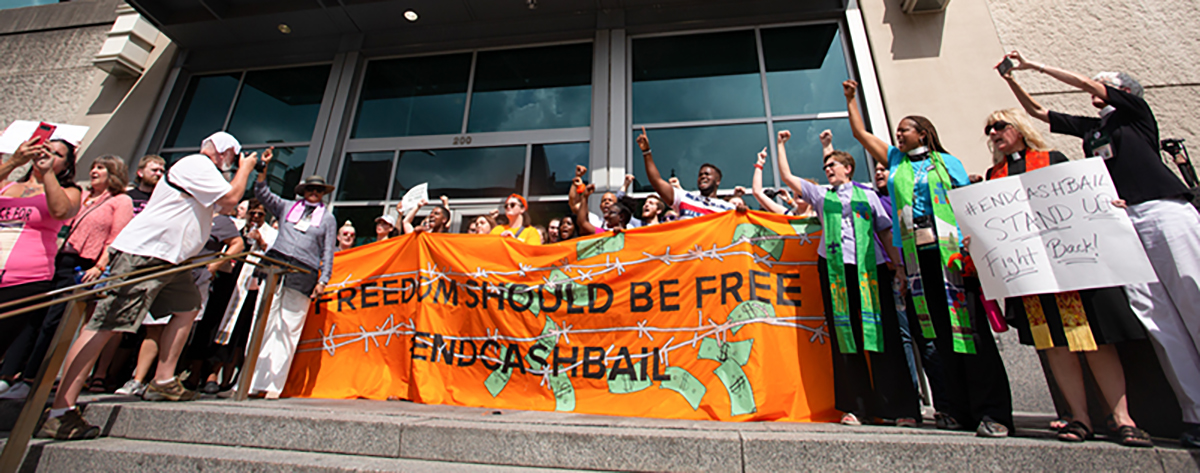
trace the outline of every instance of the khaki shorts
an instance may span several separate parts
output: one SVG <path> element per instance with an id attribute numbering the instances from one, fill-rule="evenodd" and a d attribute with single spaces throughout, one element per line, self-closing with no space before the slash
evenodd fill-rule
<path id="1" fill-rule="evenodd" d="M 109 296 L 98 301 L 92 318 L 84 327 L 90 330 L 108 330 L 122 332 L 136 332 L 140 326 L 143 318 L 148 312 L 159 316 L 200 310 L 202 303 L 201 296 L 190 271 L 182 271 L 120 288 L 110 292 Z M 112 274 L 119 275 L 146 268 L 170 264 L 162 259 L 129 254 L 113 250 L 110 256 L 110 268 Z"/>

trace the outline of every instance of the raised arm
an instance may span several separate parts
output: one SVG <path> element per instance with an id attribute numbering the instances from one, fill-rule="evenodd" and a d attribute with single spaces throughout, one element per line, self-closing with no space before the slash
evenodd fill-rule
<path id="1" fill-rule="evenodd" d="M 40 146 L 42 138 L 34 137 L 18 146 L 18 147 L 8 160 L 0 163 L 0 183 L 8 184 L 8 177 L 14 170 L 36 158 L 44 153 L 44 149 Z"/>
<path id="2" fill-rule="evenodd" d="M 637 137 L 637 143 L 643 154 L 645 168 L 649 182 L 656 192 L 664 199 L 664 203 L 670 207 L 674 205 L 675 201 L 674 187 L 667 181 L 662 178 L 653 160 L 651 149 L 645 130 L 643 126 L 642 134 Z"/>
<path id="3" fill-rule="evenodd" d="M 772 213 L 785 214 L 787 211 L 786 207 L 779 204 L 765 194 L 762 184 L 763 176 L 763 166 L 766 164 L 767 152 L 765 148 L 758 153 L 752 180 L 752 192 L 762 208 Z"/>
<path id="4" fill-rule="evenodd" d="M 786 130 L 782 130 L 777 133 L 777 144 L 778 164 L 780 179 L 786 185 L 799 195 L 801 195 L 802 183 L 803 180 L 792 174 L 787 156 L 785 144 L 790 138 L 790 131 Z"/>
<path id="5" fill-rule="evenodd" d="M 1011 68 L 1007 73 L 1002 76 L 1021 105 L 1030 116 L 1045 122 L 1049 122 L 1049 110 L 1044 107 L 1039 103 L 1015 81 Z M 1016 60 L 1013 69 L 1017 69 L 1018 65 L 1026 69 L 1032 68 L 1028 62 L 1025 62 L 1017 51 L 1013 51 L 1008 57 Z"/>
<path id="6" fill-rule="evenodd" d="M 230 180 L 231 189 L 217 201 L 216 205 L 219 210 L 224 210 L 228 211 L 236 208 L 245 192 L 250 173 L 253 171 L 258 163 L 258 154 L 254 153 L 246 154 L 244 153 L 240 155 L 238 168 L 236 175 Z M 257 180 L 265 185 L 265 167 L 264 172 L 260 173 Z M 265 157 L 274 148 L 270 148 L 264 154 Z M 268 190 L 267 194 L 271 194 Z"/>
<path id="7" fill-rule="evenodd" d="M 57 220 L 68 220 L 74 217 L 79 210 L 81 197 L 79 188 L 62 188 L 53 168 L 54 158 L 47 150 L 41 156 L 35 159 L 32 170 L 35 175 L 42 180 L 47 205 L 50 215 Z"/>
<path id="8" fill-rule="evenodd" d="M 867 131 L 856 99 L 858 83 L 852 80 L 848 80 L 843 83 L 843 91 L 846 99 L 850 125 L 854 136 L 875 160 L 887 166 L 888 164 L 887 158 L 888 144 L 881 139 Z"/>
<path id="9" fill-rule="evenodd" d="M 413 233 L 414 229 L 412 222 L 414 220 L 415 216 L 419 209 L 428 204 L 427 200 L 421 199 L 415 207 L 405 214 L 402 223 L 402 234 L 408 234 Z M 401 203 L 397 203 L 396 207 L 398 213 L 402 211 Z"/>
<path id="10" fill-rule="evenodd" d="M 592 191 L 586 190 L 579 195 L 580 201 L 580 205 L 575 206 L 574 211 L 576 216 L 575 221 L 578 235 L 592 235 L 597 233 L 596 227 L 590 223 L 588 213 L 586 202 Z"/>
<path id="11" fill-rule="evenodd" d="M 1018 70 L 1034 69 L 1046 74 L 1059 81 L 1107 101 L 1108 97 L 1106 86 L 1102 83 L 1074 72 L 1043 64 L 1026 61 L 1018 51 L 1014 50 L 1007 56 L 1015 62 L 1013 69 Z"/>

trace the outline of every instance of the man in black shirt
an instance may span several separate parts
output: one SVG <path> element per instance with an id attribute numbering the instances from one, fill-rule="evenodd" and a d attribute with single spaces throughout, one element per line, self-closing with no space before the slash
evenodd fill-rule
<path id="1" fill-rule="evenodd" d="M 1142 86 L 1126 73 L 1100 73 L 1093 80 L 1069 71 L 1027 61 L 1014 50 L 1007 56 L 1014 64 L 1012 70 L 1036 70 L 1091 94 L 1093 106 L 1100 109 L 1100 118 L 1073 116 L 1047 110 L 1039 104 L 1015 82 L 1011 72 L 1003 75 L 1019 102 L 1031 116 L 1050 123 L 1052 132 L 1082 137 L 1085 156 L 1103 158 L 1119 196 L 1118 205 L 1124 205 L 1159 279 L 1156 283 L 1127 285 L 1126 290 L 1132 307 L 1165 358 L 1162 362 L 1180 403 L 1186 429 L 1180 441 L 1190 447 L 1200 447 L 1200 312 L 1200 233 L 1200 213 L 1188 203 L 1188 189 L 1164 164 L 1158 151 L 1159 135 L 1156 119 L 1142 95 Z"/>
<path id="2" fill-rule="evenodd" d="M 153 192 L 155 186 L 164 173 L 165 160 L 157 155 L 148 155 L 140 159 L 136 174 L 137 187 L 127 191 L 127 195 L 129 195 L 133 201 L 133 207 L 134 215 L 138 214 L 145 206 Z"/>

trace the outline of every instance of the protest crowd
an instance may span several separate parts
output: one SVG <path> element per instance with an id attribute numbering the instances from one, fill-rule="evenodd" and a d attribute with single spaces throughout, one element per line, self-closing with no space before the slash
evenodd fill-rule
<path id="1" fill-rule="evenodd" d="M 640 200 L 632 198 L 632 175 L 618 191 L 601 193 L 598 214 L 589 211 L 589 200 L 598 189 L 584 180 L 588 169 L 578 166 L 566 207 L 544 227 L 531 220 L 526 199 L 517 193 L 505 198 L 502 208 L 469 221 L 469 233 L 497 235 L 537 246 L 727 211 L 745 212 L 749 193 L 763 211 L 819 220 L 822 231 L 818 267 L 833 363 L 834 396 L 843 424 L 922 425 L 920 378 L 928 378 L 938 429 L 975 431 L 979 437 L 1006 437 L 1015 428 L 1008 376 L 990 327 L 1013 326 L 1024 344 L 1042 352 L 1072 414 L 1053 422 L 1059 441 L 1084 442 L 1100 431 L 1127 447 L 1154 446 L 1128 412 L 1124 372 L 1115 344 L 1150 339 L 1183 412 L 1185 446 L 1200 447 L 1200 280 L 1200 213 L 1189 203 L 1189 189 L 1160 158 L 1158 126 L 1137 82 L 1125 73 L 1101 73 L 1092 78 L 1026 59 L 1016 50 L 1006 56 L 1012 68 L 1001 72 L 1022 109 L 998 110 L 980 119 L 994 165 L 983 175 L 968 174 L 961 161 L 944 148 L 933 122 L 915 114 L 898 121 L 892 145 L 867 131 L 857 102 L 858 84 L 849 80 L 842 85 L 853 136 L 867 152 L 866 163 L 834 147 L 830 131 L 822 132 L 824 182 L 793 174 L 784 148 L 792 133 L 777 132 L 778 174 L 786 189 L 766 189 L 762 183 L 769 150 L 746 150 L 746 165 L 754 168 L 751 190 L 738 188 L 731 197 L 718 196 L 723 174 L 715 164 L 700 165 L 693 192 L 659 172 L 648 132 L 636 136 L 652 193 Z M 336 252 L 353 248 L 361 228 L 339 223 L 324 200 L 335 188 L 318 175 L 297 184 L 293 200 L 276 195 L 265 180 L 274 152 L 243 153 L 237 138 L 220 131 L 203 140 L 200 151 L 169 164 L 156 155 L 132 162 L 134 183 L 123 159 L 108 155 L 94 160 L 82 190 L 75 177 L 76 145 L 62 140 L 29 139 L 0 165 L 2 228 L 0 302 L 207 254 L 254 251 L 311 271 L 287 275 L 275 290 L 255 373 L 237 374 L 266 285 L 253 265 L 228 261 L 124 287 L 90 305 L 86 326 L 71 344 L 52 406 L 45 414 L 37 435 L 64 440 L 97 438 L 101 429 L 86 422 L 75 405 L 82 392 L 114 392 L 154 401 L 189 401 L 201 394 L 227 396 L 238 383 L 249 383 L 251 394 L 272 399 L 281 395 L 309 308 L 329 283 Z M 1085 156 L 1103 158 L 1119 195 L 1112 204 L 1126 211 L 1153 267 L 1158 282 L 987 300 L 948 196 L 950 190 L 1068 162 L 1031 124 L 1034 119 L 1049 123 L 1051 132 L 1079 137 Z M 25 399 L 63 315 L 62 305 L 0 320 L 0 399 Z M 451 233 L 452 203 L 444 197 L 376 218 L 376 241 L 418 232 Z M 1017 78 L 1040 73 L 1090 94 L 1099 117 L 1074 116 L 1046 109 L 1025 92 Z M 1100 391 L 1109 425 L 1091 425 L 1080 353 Z M 425 206 L 434 206 L 419 223 L 416 215 Z"/>

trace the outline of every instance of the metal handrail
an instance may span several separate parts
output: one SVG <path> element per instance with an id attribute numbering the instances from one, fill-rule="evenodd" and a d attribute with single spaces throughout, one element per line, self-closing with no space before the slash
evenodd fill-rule
<path id="1" fill-rule="evenodd" d="M 231 255 L 222 255 L 204 259 L 208 256 L 190 258 L 177 265 L 160 265 L 48 292 L 1 304 L 2 308 L 68 293 L 70 295 L 0 314 L 2 319 L 62 303 L 69 305 L 51 342 L 47 357 L 43 361 L 15 425 L 8 437 L 0 458 L 0 473 L 16 472 L 20 469 L 30 440 L 37 426 L 54 380 L 61 369 L 68 348 L 82 324 L 86 298 L 111 290 L 214 263 L 235 260 L 262 267 L 267 276 L 264 297 L 248 343 L 249 350 L 239 375 L 239 389 L 233 399 L 243 402 L 248 396 L 249 384 L 255 368 L 266 322 L 280 275 L 284 273 L 312 273 L 309 269 L 299 267 L 259 253 L 248 251 Z M 96 288 L 94 286 L 120 279 L 124 280 L 113 285 Z M 133 274 L 141 276 L 130 279 Z M 250 261 L 253 256 L 259 261 Z"/>

